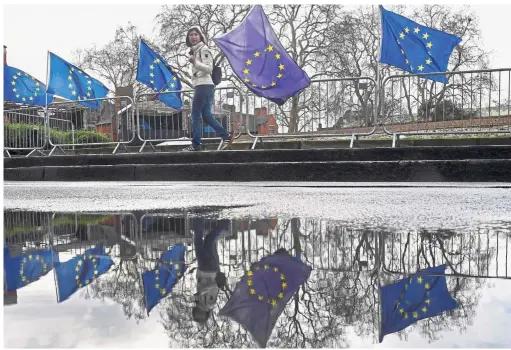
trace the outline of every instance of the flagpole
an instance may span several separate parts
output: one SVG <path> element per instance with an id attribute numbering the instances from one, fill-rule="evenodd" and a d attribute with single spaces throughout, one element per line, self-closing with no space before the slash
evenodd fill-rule
<path id="1" fill-rule="evenodd" d="M 54 279 L 57 304 L 59 301 L 59 290 L 58 286 L 57 275 L 55 267 L 54 254 L 53 236 L 54 226 L 54 218 L 55 214 L 52 214 L 51 225 L 50 223 L 49 242 L 52 261 L 52 267 Z M 57 255 L 58 257 L 58 252 L 54 251 Z"/>
<path id="2" fill-rule="evenodd" d="M 48 96 L 49 76 L 50 64 L 49 57 L 50 53 L 48 49 L 47 54 L 47 68 L 46 81 L 45 102 L 45 120 L 44 118 L 45 124 L 45 135 L 46 133 L 45 139 L 45 143 L 48 143 L 50 140 L 49 116 L 48 107 Z"/>
<path id="3" fill-rule="evenodd" d="M 381 82 L 380 65 L 382 45 L 383 29 L 383 25 L 381 9 L 378 5 L 376 8 L 377 12 L 378 10 L 380 25 L 380 29 L 379 50 L 378 57 L 376 63 L 376 70 L 375 74 L 376 80 L 376 95 L 375 100 L 376 104 L 375 119 L 375 126 L 378 121 L 379 112 L 381 111 L 380 104 L 383 99 L 381 99 Z"/>
<path id="4" fill-rule="evenodd" d="M 382 313 L 382 309 L 381 286 L 380 276 L 381 264 L 381 256 L 383 251 L 382 246 L 380 241 L 381 233 L 376 236 L 376 252 L 377 260 L 376 267 L 377 271 L 378 305 L 377 325 L 378 327 L 378 343 L 381 343 L 383 339 L 382 332 L 382 322 L 381 317 Z"/>

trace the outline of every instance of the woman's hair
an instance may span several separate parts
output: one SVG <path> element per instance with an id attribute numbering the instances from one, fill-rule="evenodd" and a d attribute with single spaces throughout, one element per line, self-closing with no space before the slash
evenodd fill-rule
<path id="1" fill-rule="evenodd" d="M 193 31 L 200 35 L 199 36 L 201 40 L 205 45 L 206 43 L 206 41 L 204 36 L 202 32 L 199 27 L 195 26 L 189 29 L 186 35 L 186 44 L 188 47 L 192 47 L 193 46 L 190 41 L 189 36 L 192 31 Z"/>

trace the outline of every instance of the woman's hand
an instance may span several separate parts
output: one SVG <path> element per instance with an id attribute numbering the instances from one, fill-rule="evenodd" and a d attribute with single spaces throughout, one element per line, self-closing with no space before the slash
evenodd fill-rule
<path id="1" fill-rule="evenodd" d="M 188 61 L 193 64 L 195 64 L 195 60 L 196 61 L 194 56 L 190 56 L 189 60 Z"/>

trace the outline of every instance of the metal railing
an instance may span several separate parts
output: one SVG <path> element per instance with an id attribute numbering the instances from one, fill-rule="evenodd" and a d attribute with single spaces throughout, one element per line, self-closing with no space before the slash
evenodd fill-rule
<path id="1" fill-rule="evenodd" d="M 47 129 L 45 125 L 44 109 L 40 107 L 29 107 L 6 110 L 4 112 L 4 152 L 10 157 L 10 151 L 15 150 L 27 150 L 31 152 L 26 156 L 28 156 L 35 152 L 39 152 L 47 145 Z"/>
<path id="2" fill-rule="evenodd" d="M 376 129 L 377 84 L 375 80 L 369 77 L 350 77 L 346 78 L 324 79 L 312 80 L 310 86 L 302 91 L 297 97 L 292 97 L 281 106 L 268 100 L 248 92 L 245 105 L 246 131 L 254 140 L 253 149 L 258 140 L 268 139 L 313 138 L 352 137 L 350 147 L 355 146 L 358 141 L 358 137 L 372 135 Z"/>
<path id="3" fill-rule="evenodd" d="M 385 78 L 382 83 L 381 91 L 382 111 L 380 117 L 380 121 L 386 134 L 393 136 L 393 146 L 398 146 L 400 135 L 450 135 L 473 134 L 511 134 L 511 68 L 505 68 L 501 69 L 476 70 L 441 73 L 396 75 Z M 437 78 L 444 76 L 448 79 L 447 83 L 436 82 L 426 78 L 431 77 Z"/>
<path id="4" fill-rule="evenodd" d="M 144 94 L 137 96 L 136 112 L 136 116 L 138 135 L 139 140 L 143 142 L 139 152 L 143 151 L 147 144 L 155 151 L 153 143 L 161 143 L 170 141 L 174 141 L 173 144 L 190 144 L 192 135 L 192 126 L 191 115 L 193 96 L 194 90 L 180 90 L 182 91 L 163 92 L 159 94 L 163 97 L 178 94 L 180 95 L 183 102 L 183 108 L 178 110 L 167 106 L 155 98 L 155 94 Z M 242 103 L 243 96 L 239 89 L 235 87 L 223 87 L 215 89 L 211 110 L 213 117 L 228 131 L 232 131 L 232 120 L 237 115 L 241 115 Z M 201 129 L 202 140 L 222 140 L 213 128 L 203 122 Z"/>
<path id="5" fill-rule="evenodd" d="M 282 106 L 234 87 L 216 88 L 211 113 L 223 126 L 237 137 L 242 131 L 253 139 L 252 148 L 265 139 L 351 138 L 350 147 L 357 146 L 359 137 L 380 134 L 393 136 L 392 146 L 399 146 L 400 136 L 431 135 L 464 135 L 468 134 L 491 135 L 511 134 L 511 68 L 440 73 L 395 75 L 385 78 L 379 86 L 371 77 L 354 77 L 313 80 L 309 87 L 290 99 Z M 46 110 L 41 107 L 22 107 L 4 112 L 4 151 L 9 157 L 12 150 L 30 151 L 29 155 L 52 146 L 51 155 L 56 151 L 78 147 L 115 146 L 113 153 L 134 141 L 142 141 L 141 153 L 148 144 L 154 150 L 154 143 L 190 144 L 191 138 L 191 105 L 193 98 L 193 89 L 171 92 L 162 92 L 161 96 L 180 94 L 184 107 L 180 110 L 170 108 L 154 98 L 154 94 L 139 95 L 136 100 L 125 96 L 119 97 L 51 103 Z M 217 133 L 205 123 L 201 127 L 202 140 L 222 140 Z M 446 84 L 427 79 L 444 75 L 448 79 Z M 100 107 L 95 109 L 82 104 L 99 102 Z"/>
<path id="6" fill-rule="evenodd" d="M 49 143 L 53 147 L 50 156 L 58 149 L 65 154 L 64 148 L 73 148 L 76 146 L 87 146 L 94 147 L 98 146 L 117 145 L 113 152 L 114 154 L 120 145 L 125 145 L 131 142 L 136 137 L 132 130 L 133 120 L 133 109 L 124 110 L 124 113 L 118 113 L 117 110 L 122 100 L 126 101 L 133 106 L 133 101 L 130 97 L 124 96 L 118 96 L 111 98 L 89 99 L 85 101 L 80 101 L 58 102 L 48 105 L 47 112 L 47 117 L 65 121 L 52 127 L 49 136 Z M 89 106 L 85 105 L 81 103 L 98 104 Z"/>

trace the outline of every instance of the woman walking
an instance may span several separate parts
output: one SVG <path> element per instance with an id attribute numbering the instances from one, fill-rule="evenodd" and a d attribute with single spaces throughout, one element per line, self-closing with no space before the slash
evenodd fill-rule
<path id="1" fill-rule="evenodd" d="M 187 31 L 186 42 L 187 46 L 191 48 L 189 61 L 192 69 L 192 83 L 194 88 L 194 92 L 191 115 L 192 123 L 192 144 L 188 147 L 184 148 L 183 151 L 200 151 L 202 148 L 201 142 L 202 128 L 202 119 L 208 124 L 221 136 L 225 143 L 222 149 L 226 148 L 232 143 L 233 139 L 232 134 L 228 133 L 216 119 L 212 116 L 212 106 L 214 98 L 214 86 L 211 74 L 213 71 L 213 58 L 205 40 L 205 38 L 199 27 L 194 26 Z"/>

